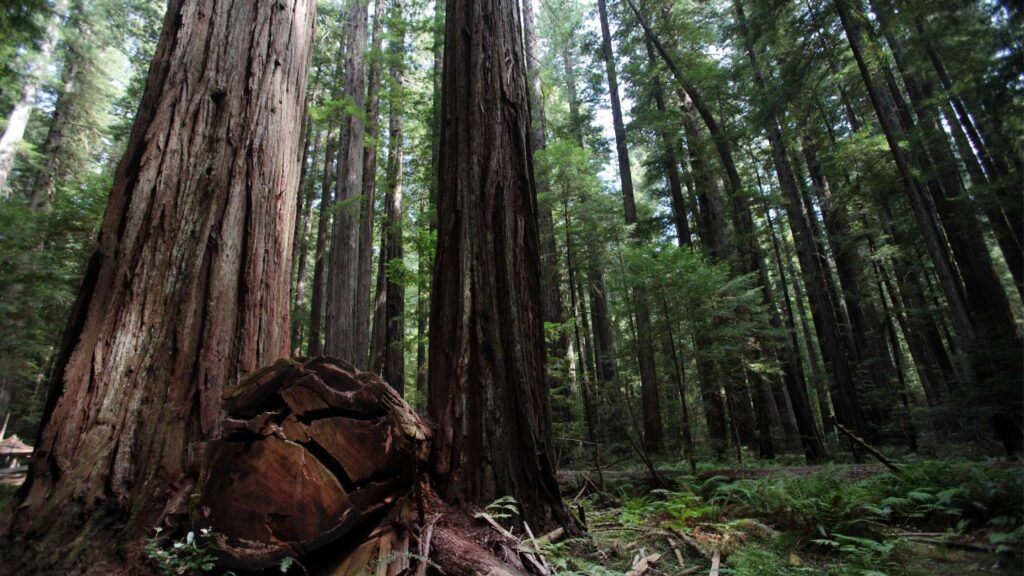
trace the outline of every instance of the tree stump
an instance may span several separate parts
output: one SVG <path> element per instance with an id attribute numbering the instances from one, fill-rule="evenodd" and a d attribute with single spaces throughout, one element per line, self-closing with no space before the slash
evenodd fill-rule
<path id="1" fill-rule="evenodd" d="M 225 553 L 224 565 L 252 570 L 273 565 L 286 557 L 300 558 L 358 530 L 361 546 L 347 558 L 361 566 L 346 566 L 344 574 L 392 553 L 409 536 L 389 529 L 389 525 L 408 521 L 417 471 L 428 456 L 430 431 L 403 399 L 380 378 L 329 358 L 283 360 L 248 376 L 224 394 L 223 436 L 209 445 L 201 476 L 200 507 L 217 537 L 217 546 Z"/>

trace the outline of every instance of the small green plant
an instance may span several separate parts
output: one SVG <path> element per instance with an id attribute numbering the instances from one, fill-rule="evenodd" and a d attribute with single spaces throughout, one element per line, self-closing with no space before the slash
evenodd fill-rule
<path id="1" fill-rule="evenodd" d="M 484 513 L 497 520 L 505 519 L 509 519 L 519 514 L 516 501 L 512 496 L 503 496 L 486 505 Z M 483 513 L 478 513 L 475 517 L 482 517 Z"/>
<path id="2" fill-rule="evenodd" d="M 158 572 L 163 576 L 175 576 L 204 574 L 213 570 L 215 566 L 217 548 L 215 544 L 212 531 L 208 528 L 201 529 L 198 535 L 193 531 L 189 531 L 182 540 L 171 541 L 171 548 L 163 548 L 160 536 L 163 528 L 157 527 L 153 538 L 147 541 L 144 547 L 144 552 L 156 564 Z"/>

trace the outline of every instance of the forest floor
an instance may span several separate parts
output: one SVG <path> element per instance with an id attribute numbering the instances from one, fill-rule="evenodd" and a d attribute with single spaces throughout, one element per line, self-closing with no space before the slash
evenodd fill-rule
<path id="1" fill-rule="evenodd" d="M 902 474 L 896 475 L 879 464 L 755 467 L 707 470 L 695 475 L 669 470 L 665 475 L 672 488 L 652 490 L 645 470 L 614 471 L 603 473 L 604 487 L 593 472 L 562 472 L 560 476 L 571 508 L 586 517 L 590 537 L 544 545 L 543 555 L 556 574 L 621 575 L 650 575 L 709 574 L 748 576 L 804 575 L 841 576 L 955 576 L 975 574 L 1020 574 L 1024 535 L 1024 470 L 1019 463 L 935 460 L 901 464 Z M 712 571 L 717 556 L 719 572 Z"/>
<path id="2" fill-rule="evenodd" d="M 989 574 L 1022 574 L 1024 551 L 1024 468 L 1020 463 L 997 460 L 971 461 L 927 460 L 901 463 L 899 476 L 879 464 L 835 464 L 820 466 L 754 466 L 701 470 L 697 475 L 666 466 L 663 475 L 670 488 L 653 488 L 650 477 L 644 469 L 607 470 L 601 475 L 580 471 L 564 471 L 559 474 L 568 507 L 588 525 L 586 537 L 566 539 L 552 535 L 530 534 L 513 520 L 515 502 L 503 497 L 475 515 L 463 517 L 462 532 L 485 546 L 518 541 L 519 556 L 543 567 L 551 576 L 669 576 L 692 575 L 727 576 L 962 576 Z M 0 485 L 0 504 L 4 504 L 14 487 Z"/>

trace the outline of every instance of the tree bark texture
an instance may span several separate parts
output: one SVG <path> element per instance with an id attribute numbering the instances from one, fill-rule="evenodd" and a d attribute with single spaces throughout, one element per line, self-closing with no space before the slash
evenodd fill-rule
<path id="1" fill-rule="evenodd" d="M 163 519 L 185 512 L 206 442 L 219 434 L 222 391 L 244 374 L 289 353 L 289 276 L 304 92 L 312 45 L 315 5 L 308 0 L 286 2 L 171 0 L 126 153 L 118 168 L 96 248 L 90 260 L 57 357 L 31 472 L 7 527 L 11 540 L 3 571 L 104 573 L 139 561 L 138 541 Z"/>
<path id="2" fill-rule="evenodd" d="M 400 92 L 392 98 L 389 122 L 389 147 L 387 169 L 386 222 L 382 235 L 384 246 L 382 255 L 388 267 L 385 291 L 386 297 L 383 353 L 384 361 L 382 375 L 400 394 L 404 394 L 404 384 L 405 288 L 401 278 L 390 272 L 392 266 L 401 265 L 404 256 L 403 235 L 403 111 L 401 105 L 401 92 L 404 82 L 403 58 L 405 53 L 402 0 L 392 0 L 389 20 L 400 30 L 392 30 L 389 48 L 391 66 L 390 73 L 393 88 Z"/>
<path id="3" fill-rule="evenodd" d="M 445 498 L 487 502 L 504 493 L 515 497 L 524 519 L 534 528 L 561 525 L 571 528 L 573 523 L 561 500 L 551 456 L 551 430 L 546 419 L 546 394 L 539 238 L 528 95 L 516 0 L 448 0 L 446 10 L 441 134 L 439 149 L 438 237 L 431 305 L 428 413 L 437 426 L 432 459 L 433 473 Z"/>
<path id="4" fill-rule="evenodd" d="M 359 367 L 366 365 L 368 351 L 359 347 L 359 343 L 367 340 L 361 336 L 361 331 L 368 331 L 369 326 L 360 324 L 359 308 L 369 308 L 369 293 L 358 294 L 358 287 L 363 181 L 365 128 L 363 117 L 366 101 L 365 54 L 367 46 L 367 0 L 349 0 L 346 39 L 344 86 L 342 95 L 356 111 L 344 118 L 340 139 L 327 288 L 324 352 Z"/>

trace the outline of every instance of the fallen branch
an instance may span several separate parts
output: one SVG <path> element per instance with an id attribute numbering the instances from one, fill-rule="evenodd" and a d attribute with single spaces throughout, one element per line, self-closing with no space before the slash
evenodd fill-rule
<path id="1" fill-rule="evenodd" d="M 564 528 L 559 527 L 548 533 L 543 535 L 536 539 L 536 543 L 542 546 L 551 544 L 559 541 L 565 534 Z"/>
<path id="2" fill-rule="evenodd" d="M 680 531 L 670 527 L 668 529 L 672 534 L 695 550 L 701 555 L 709 560 L 713 559 L 713 554 L 707 550 L 691 537 Z"/>
<path id="3" fill-rule="evenodd" d="M 649 555 L 641 558 L 636 562 L 629 572 L 626 573 L 626 576 L 640 576 L 647 572 L 653 564 L 660 559 L 661 555 L 657 553 L 653 553 Z"/>
<path id="4" fill-rule="evenodd" d="M 833 425 L 842 433 L 852 440 L 856 444 L 865 450 L 881 463 L 898 475 L 902 476 L 904 471 L 900 468 L 875 448 L 841 424 L 837 420 L 834 415 L 830 415 L 830 419 Z"/>
<path id="5" fill-rule="evenodd" d="M 708 576 L 719 576 L 720 563 L 721 559 L 721 554 L 719 550 L 715 550 L 712 560 L 712 565 Z"/>
<path id="6" fill-rule="evenodd" d="M 685 569 L 685 562 L 681 552 L 675 544 L 674 540 L 666 535 L 666 540 L 669 546 L 672 550 L 679 565 L 681 569 Z"/>

